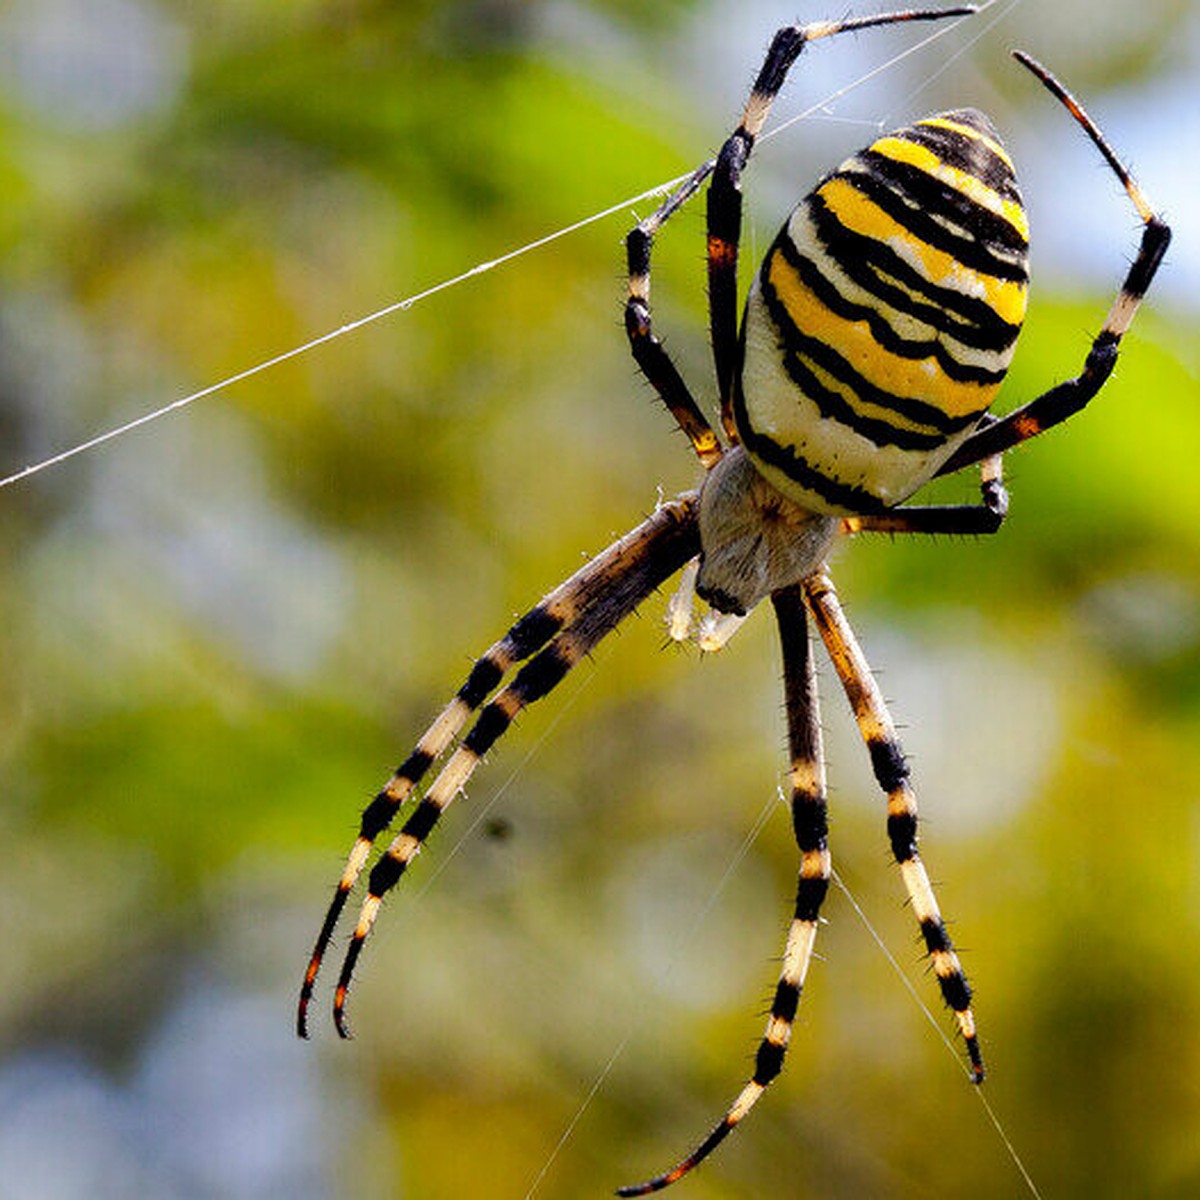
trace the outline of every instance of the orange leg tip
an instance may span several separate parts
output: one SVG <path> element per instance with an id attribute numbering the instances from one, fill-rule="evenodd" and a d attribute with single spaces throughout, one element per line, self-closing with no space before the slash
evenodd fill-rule
<path id="1" fill-rule="evenodd" d="M 351 1035 L 348 1025 L 345 1010 L 347 995 L 347 987 L 343 984 L 339 984 L 335 992 L 333 1011 L 334 1023 L 340 1038 L 349 1039 Z"/>
<path id="2" fill-rule="evenodd" d="M 619 1197 L 638 1197 L 662 1190 L 683 1177 L 696 1165 L 696 1160 L 690 1158 L 686 1162 L 681 1164 L 670 1171 L 641 1184 L 625 1186 L 617 1189 L 615 1194 Z"/>
<path id="3" fill-rule="evenodd" d="M 986 1072 L 977 1039 L 972 1037 L 967 1040 L 967 1051 L 970 1064 L 971 1080 L 976 1086 L 984 1082 Z"/>

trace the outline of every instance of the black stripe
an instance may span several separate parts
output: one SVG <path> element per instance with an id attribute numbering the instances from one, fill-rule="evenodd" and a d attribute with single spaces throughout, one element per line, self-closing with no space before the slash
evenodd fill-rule
<path id="1" fill-rule="evenodd" d="M 632 229 L 626 237 L 627 265 L 630 277 L 643 277 L 649 274 L 651 258 L 652 235 L 642 228 L 640 224 Z"/>
<path id="2" fill-rule="evenodd" d="M 805 363 L 793 352 L 785 356 L 784 365 L 788 375 L 806 397 L 813 401 L 822 416 L 835 421 L 870 441 L 876 447 L 892 446 L 909 451 L 931 451 L 944 445 L 946 440 L 943 434 L 932 434 L 897 428 L 885 420 L 866 416 L 857 410 L 837 392 L 825 387 Z"/>
<path id="3" fill-rule="evenodd" d="M 396 813 L 398 802 L 385 791 L 380 791 L 362 813 L 359 837 L 373 841 L 388 826 Z"/>
<path id="4" fill-rule="evenodd" d="M 1127 294 L 1139 300 L 1148 289 L 1171 240 L 1171 230 L 1159 217 L 1153 217 L 1146 225 L 1137 257 L 1130 269 L 1124 287 Z"/>
<path id="5" fill-rule="evenodd" d="M 971 990 L 964 975 L 960 971 L 952 975 L 938 980 L 943 997 L 948 1006 L 956 1012 L 964 1012 L 970 1007 L 971 997 Z M 969 1052 L 972 1063 L 981 1063 L 978 1048 L 969 1046 Z"/>
<path id="6" fill-rule="evenodd" d="M 402 828 L 402 833 L 410 836 L 420 842 L 425 842 L 441 815 L 442 807 L 427 797 L 419 804 Z"/>
<path id="7" fill-rule="evenodd" d="M 512 684 L 513 691 L 523 706 L 531 704 L 545 695 L 562 680 L 574 664 L 566 655 L 563 647 L 556 643 L 543 650 L 518 673 Z"/>
<path id="8" fill-rule="evenodd" d="M 839 171 L 836 176 L 863 194 L 912 234 L 933 247 L 951 255 L 963 265 L 994 277 L 1021 283 L 1028 282 L 1028 272 L 1024 245 L 1009 252 L 1012 257 L 995 253 L 997 241 L 965 232 L 961 234 L 954 233 L 941 218 L 953 219 L 955 215 L 946 213 L 941 209 L 906 198 L 904 192 L 888 181 L 873 162 L 863 171 L 849 170 Z"/>
<path id="9" fill-rule="evenodd" d="M 829 880 L 823 877 L 813 878 L 801 877 L 798 883 L 794 915 L 797 920 L 813 922 L 817 920 L 829 886 Z"/>
<path id="10" fill-rule="evenodd" d="M 798 847 L 803 853 L 826 849 L 828 832 L 827 810 L 824 801 L 805 798 L 797 799 L 794 795 L 792 806 L 792 820 L 795 837 Z"/>
<path id="11" fill-rule="evenodd" d="M 509 631 L 505 640 L 511 647 L 513 658 L 519 661 L 529 656 L 546 643 L 562 627 L 562 618 L 551 613 L 540 603 L 516 621 Z"/>
<path id="12" fill-rule="evenodd" d="M 802 27 L 790 25 L 781 27 L 774 36 L 765 59 L 754 84 L 753 93 L 756 97 L 769 100 L 775 96 L 781 87 L 792 65 L 805 46 L 807 40 Z"/>
<path id="13" fill-rule="evenodd" d="M 832 345 L 800 333 L 769 280 L 763 279 L 760 284 L 764 302 L 782 340 L 785 351 L 784 365 L 793 380 L 818 406 L 824 416 L 831 417 L 852 428 L 878 445 L 894 445 L 911 450 L 933 450 L 943 445 L 948 435 L 967 429 L 976 424 L 986 407 L 961 416 L 950 416 L 933 404 L 887 392 L 868 381 Z M 839 394 L 824 387 L 802 361 L 803 356 L 844 384 L 858 398 L 879 408 L 938 431 L 934 433 L 901 429 L 880 418 L 872 418 L 858 411 Z"/>
<path id="14" fill-rule="evenodd" d="M 422 777 L 434 760 L 433 755 L 417 746 L 397 770 L 396 775 L 415 783 Z"/>
<path id="15" fill-rule="evenodd" d="M 933 356 L 947 377 L 955 382 L 985 385 L 998 385 L 1007 373 L 1007 367 L 993 369 L 965 364 L 952 356 L 941 341 L 935 338 L 921 341 L 902 338 L 876 308 L 849 300 L 839 292 L 834 284 L 822 274 L 818 264 L 798 249 L 785 226 L 776 241 L 776 247 L 801 280 L 831 312 L 848 321 L 866 321 L 876 341 L 885 349 L 899 357 L 916 360 Z M 768 268 L 764 263 L 764 280 Z"/>
<path id="16" fill-rule="evenodd" d="M 889 839 L 895 860 L 899 863 L 908 862 L 915 858 L 917 853 L 917 820 L 914 813 L 899 813 L 887 816 L 887 826 Z"/>
<path id="17" fill-rule="evenodd" d="M 784 1019 L 790 1023 L 794 1020 L 800 996 L 800 989 L 797 985 L 786 980 L 779 980 L 771 1008 L 771 1016 Z"/>
<path id="18" fill-rule="evenodd" d="M 780 1073 L 786 1050 L 784 1046 L 771 1043 L 764 1040 L 759 1045 L 753 1077 L 753 1082 L 761 1086 L 766 1086 Z"/>
<path id="19" fill-rule="evenodd" d="M 950 937 L 943 921 L 939 918 L 922 921 L 920 926 L 922 935 L 927 949 L 931 954 L 937 952 L 949 952 L 952 948 Z"/>
<path id="20" fill-rule="evenodd" d="M 910 775 L 903 751 L 898 742 L 890 738 L 871 738 L 868 743 L 868 748 L 874 773 L 881 789 L 888 793 L 893 792 L 906 783 Z"/>
<path id="21" fill-rule="evenodd" d="M 380 897 L 394 887 L 404 873 L 408 864 L 386 853 L 375 865 L 370 874 L 368 882 L 369 895 Z M 342 981 L 348 981 L 352 962 L 349 956 L 343 966 Z M 361 939 L 357 939 L 351 946 L 361 945 Z"/>
<path id="22" fill-rule="evenodd" d="M 503 669 L 487 655 L 476 661 L 466 681 L 458 693 L 458 698 L 471 709 L 477 708 L 497 685 L 503 676 Z"/>
<path id="23" fill-rule="evenodd" d="M 1005 351 L 1014 343 L 1020 328 L 1003 320 L 985 301 L 933 284 L 882 241 L 850 231 L 834 215 L 819 193 L 812 193 L 805 201 L 816 232 L 825 249 L 846 274 L 863 288 L 900 311 L 906 312 L 975 349 Z M 931 303 L 924 303 L 879 277 L 881 272 L 928 299 Z"/>
<path id="24" fill-rule="evenodd" d="M 766 464 L 777 469 L 799 486 L 813 493 L 833 507 L 855 514 L 868 514 L 886 512 L 888 508 L 877 496 L 863 488 L 834 479 L 817 470 L 792 446 L 785 446 L 755 429 L 750 423 L 745 404 L 745 397 L 739 380 L 735 389 L 733 406 L 736 425 L 740 439 L 750 453 Z"/>
<path id="25" fill-rule="evenodd" d="M 993 190 L 1004 199 L 1021 203 L 1021 198 L 1011 166 L 982 141 L 946 127 L 918 124 L 901 130 L 895 135 L 927 148 L 948 165 L 972 176 Z M 946 113 L 945 117 L 954 121 L 956 114 Z M 959 123 L 966 124 L 959 114 L 957 118 Z"/>
<path id="26" fill-rule="evenodd" d="M 939 180 L 917 166 L 891 158 L 867 148 L 856 156 L 868 169 L 922 208 L 945 217 L 961 227 L 967 234 L 998 252 L 1023 253 L 1028 249 L 1028 240 L 1012 223 L 949 184 Z"/>
<path id="27" fill-rule="evenodd" d="M 511 722 L 511 717 L 493 701 L 481 713 L 474 726 L 463 740 L 462 745 L 481 758 L 494 743 L 507 729 Z"/>

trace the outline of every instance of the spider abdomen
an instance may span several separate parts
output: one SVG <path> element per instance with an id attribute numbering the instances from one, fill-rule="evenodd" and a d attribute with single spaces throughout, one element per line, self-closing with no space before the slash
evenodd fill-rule
<path id="1" fill-rule="evenodd" d="M 882 138 L 844 163 L 798 204 L 768 252 L 750 291 L 743 324 L 744 358 L 734 406 L 739 435 L 759 470 L 784 494 L 812 511 L 845 514 L 877 511 L 903 501 L 927 481 L 979 424 L 1007 371 L 1024 315 L 1028 274 L 1028 226 L 1010 159 L 985 115 L 970 109 L 939 114 Z"/>

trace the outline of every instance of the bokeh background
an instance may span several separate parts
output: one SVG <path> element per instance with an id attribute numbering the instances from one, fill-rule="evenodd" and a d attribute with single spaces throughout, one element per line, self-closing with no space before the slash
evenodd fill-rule
<path id="1" fill-rule="evenodd" d="M 631 366 L 620 325 L 624 212 L 0 493 L 0 1198 L 586 1197 L 665 1168 L 722 1112 L 749 1068 L 790 907 L 796 861 L 786 811 L 773 800 L 785 766 L 775 633 L 761 613 L 716 660 L 665 650 L 659 597 L 502 743 L 386 912 L 359 971 L 353 1043 L 335 1040 L 321 989 L 312 1043 L 292 1035 L 294 992 L 360 808 L 509 618 L 697 473 L 682 440 Z M 1200 394 L 1196 332 L 1200 311 L 1200 5 L 1182 0 L 994 2 L 987 11 L 762 148 L 749 175 L 748 261 L 767 243 L 798 191 L 881 128 L 966 101 L 991 112 L 1020 166 L 1034 230 L 1035 301 L 1002 408 L 1075 372 L 1134 247 L 1138 228 L 1121 191 L 1069 120 L 1005 53 L 1024 45 L 1072 83 L 1177 227 L 1175 246 L 1112 383 L 1092 410 L 1008 461 L 1014 513 L 1000 537 L 979 541 L 860 540 L 835 563 L 844 598 L 905 732 L 924 809 L 925 850 L 976 986 L 994 1110 L 1045 1197 L 1200 1195 Z M 0 474 L 7 474 L 680 173 L 720 145 L 774 27 L 798 14 L 778 1 L 381 3 L 368 0 L 9 0 L 0 10 Z M 722 1153 L 679 1190 L 688 1197 L 1012 1197 L 1030 1194 L 957 1063 L 841 892 L 834 892 L 786 1074 Z M 840 875 L 943 1032 L 950 1025 L 925 974 L 861 746 L 825 670 L 835 859 Z M 703 320 L 702 217 L 694 210 L 660 239 L 657 322 L 707 404 L 713 397 Z M 787 117 L 857 79 L 930 32 L 928 27 L 825 42 L 804 59 L 777 110 Z M 804 0 L 805 20 L 843 12 Z"/>

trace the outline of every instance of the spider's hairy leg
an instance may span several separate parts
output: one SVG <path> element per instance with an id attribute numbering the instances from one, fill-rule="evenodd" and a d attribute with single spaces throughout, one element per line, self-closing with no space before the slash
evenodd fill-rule
<path id="1" fill-rule="evenodd" d="M 721 458 L 722 448 L 716 434 L 660 340 L 653 332 L 650 305 L 650 276 L 653 239 L 662 225 L 693 197 L 715 165 L 710 161 L 702 165 L 647 218 L 639 222 L 626 237 L 628 280 L 624 320 L 631 351 L 636 362 L 690 441 L 703 466 L 708 470 Z"/>
<path id="2" fill-rule="evenodd" d="M 978 10 L 974 4 L 936 10 L 908 10 L 865 17 L 781 27 L 775 34 L 757 76 L 737 127 L 725 142 L 717 158 L 707 202 L 707 247 L 710 329 L 721 408 L 722 423 L 731 441 L 737 441 L 733 396 L 740 363 L 737 274 L 742 212 L 741 176 L 776 98 L 791 68 L 808 42 L 879 25 L 967 16 Z"/>
<path id="3" fill-rule="evenodd" d="M 971 1004 L 971 991 L 940 912 L 918 846 L 916 796 L 909 779 L 909 771 L 896 731 L 870 667 L 844 614 L 829 576 L 820 572 L 803 583 L 806 600 L 849 701 L 867 747 L 877 781 L 888 797 L 888 832 L 892 851 L 900 870 L 945 1002 L 953 1010 L 967 1050 L 973 1082 L 983 1082 L 984 1068 Z"/>
<path id="4" fill-rule="evenodd" d="M 346 997 L 357 960 L 386 894 L 396 885 L 455 796 L 464 790 L 476 766 L 523 709 L 550 692 L 568 672 L 658 587 L 700 551 L 694 491 L 666 503 L 638 527 L 597 556 L 573 578 L 586 577 L 569 621 L 517 672 L 513 680 L 484 705 L 478 717 L 369 875 L 368 891 L 349 945 L 334 994 L 334 1019 L 340 1035 L 349 1036 L 345 1020 Z"/>
<path id="5" fill-rule="evenodd" d="M 652 518 L 588 562 L 515 622 L 508 632 L 476 661 L 462 687 L 418 742 L 416 747 L 362 814 L 360 830 L 337 885 L 306 970 L 297 1010 L 297 1033 L 307 1037 L 307 1014 L 318 973 L 343 908 L 379 835 L 386 830 L 433 763 L 442 756 L 469 720 L 513 666 L 531 657 L 556 634 L 569 627 L 604 596 L 615 568 L 631 555 L 637 556 L 640 542 L 653 538 Z"/>
<path id="6" fill-rule="evenodd" d="M 1139 248 L 1098 334 L 1094 338 L 1080 374 L 1052 388 L 967 439 L 937 473 L 948 474 L 1021 443 L 1066 420 L 1089 403 L 1108 380 L 1116 364 L 1120 344 L 1160 266 L 1171 239 L 1171 231 L 1082 106 L 1050 72 L 1022 51 L 1014 51 L 1014 57 L 1035 75 L 1064 106 L 1088 136 L 1125 189 L 1144 227 Z"/>
<path id="7" fill-rule="evenodd" d="M 300 1037 L 307 1037 L 307 1014 L 319 970 L 342 911 L 378 836 L 385 831 L 430 767 L 453 742 L 473 712 L 484 702 L 511 667 L 537 651 L 574 615 L 583 596 L 578 577 L 574 577 L 519 619 L 501 640 L 494 644 L 475 662 L 467 680 L 362 814 L 359 833 L 349 854 L 312 951 L 301 988 L 297 1010 L 297 1032 Z"/>
<path id="8" fill-rule="evenodd" d="M 688 438 L 706 470 L 716 464 L 722 452 L 718 438 L 659 339 L 653 334 L 650 307 L 650 273 L 653 241 L 660 228 L 692 198 L 711 174 L 714 178 L 707 199 L 707 247 L 710 324 L 723 427 L 732 444 L 738 440 L 731 402 L 739 357 L 737 330 L 737 267 L 741 220 L 741 173 L 787 73 L 807 42 L 879 25 L 967 16 L 978 10 L 973 4 L 937 10 L 907 10 L 860 18 L 783 27 L 775 34 L 738 126 L 725 143 L 717 158 L 703 163 L 649 217 L 639 222 L 626 237 L 628 277 L 625 324 L 633 356 Z"/>
<path id="9" fill-rule="evenodd" d="M 789 739 L 792 821 L 801 858 L 795 908 L 784 951 L 781 970 L 765 1032 L 758 1049 L 753 1074 L 722 1119 L 697 1148 L 671 1170 L 644 1183 L 620 1188 L 616 1194 L 625 1197 L 638 1196 L 666 1188 L 704 1160 L 745 1116 L 781 1070 L 814 945 L 821 908 L 831 877 L 831 861 L 827 845 L 826 792 L 815 671 L 809 642 L 807 618 L 801 585 L 792 585 L 771 595 L 781 639 Z"/>
<path id="10" fill-rule="evenodd" d="M 991 534 L 999 531 L 1008 513 L 1009 497 L 1003 481 L 1003 456 L 997 452 L 980 462 L 980 488 L 982 503 L 977 505 L 952 505 L 902 506 L 890 509 L 878 514 L 864 514 L 842 518 L 841 532 L 851 535 L 866 532 L 883 532 L 893 534 L 972 535 Z M 994 424 L 996 419 L 988 415 L 985 419 L 986 425 Z"/>

